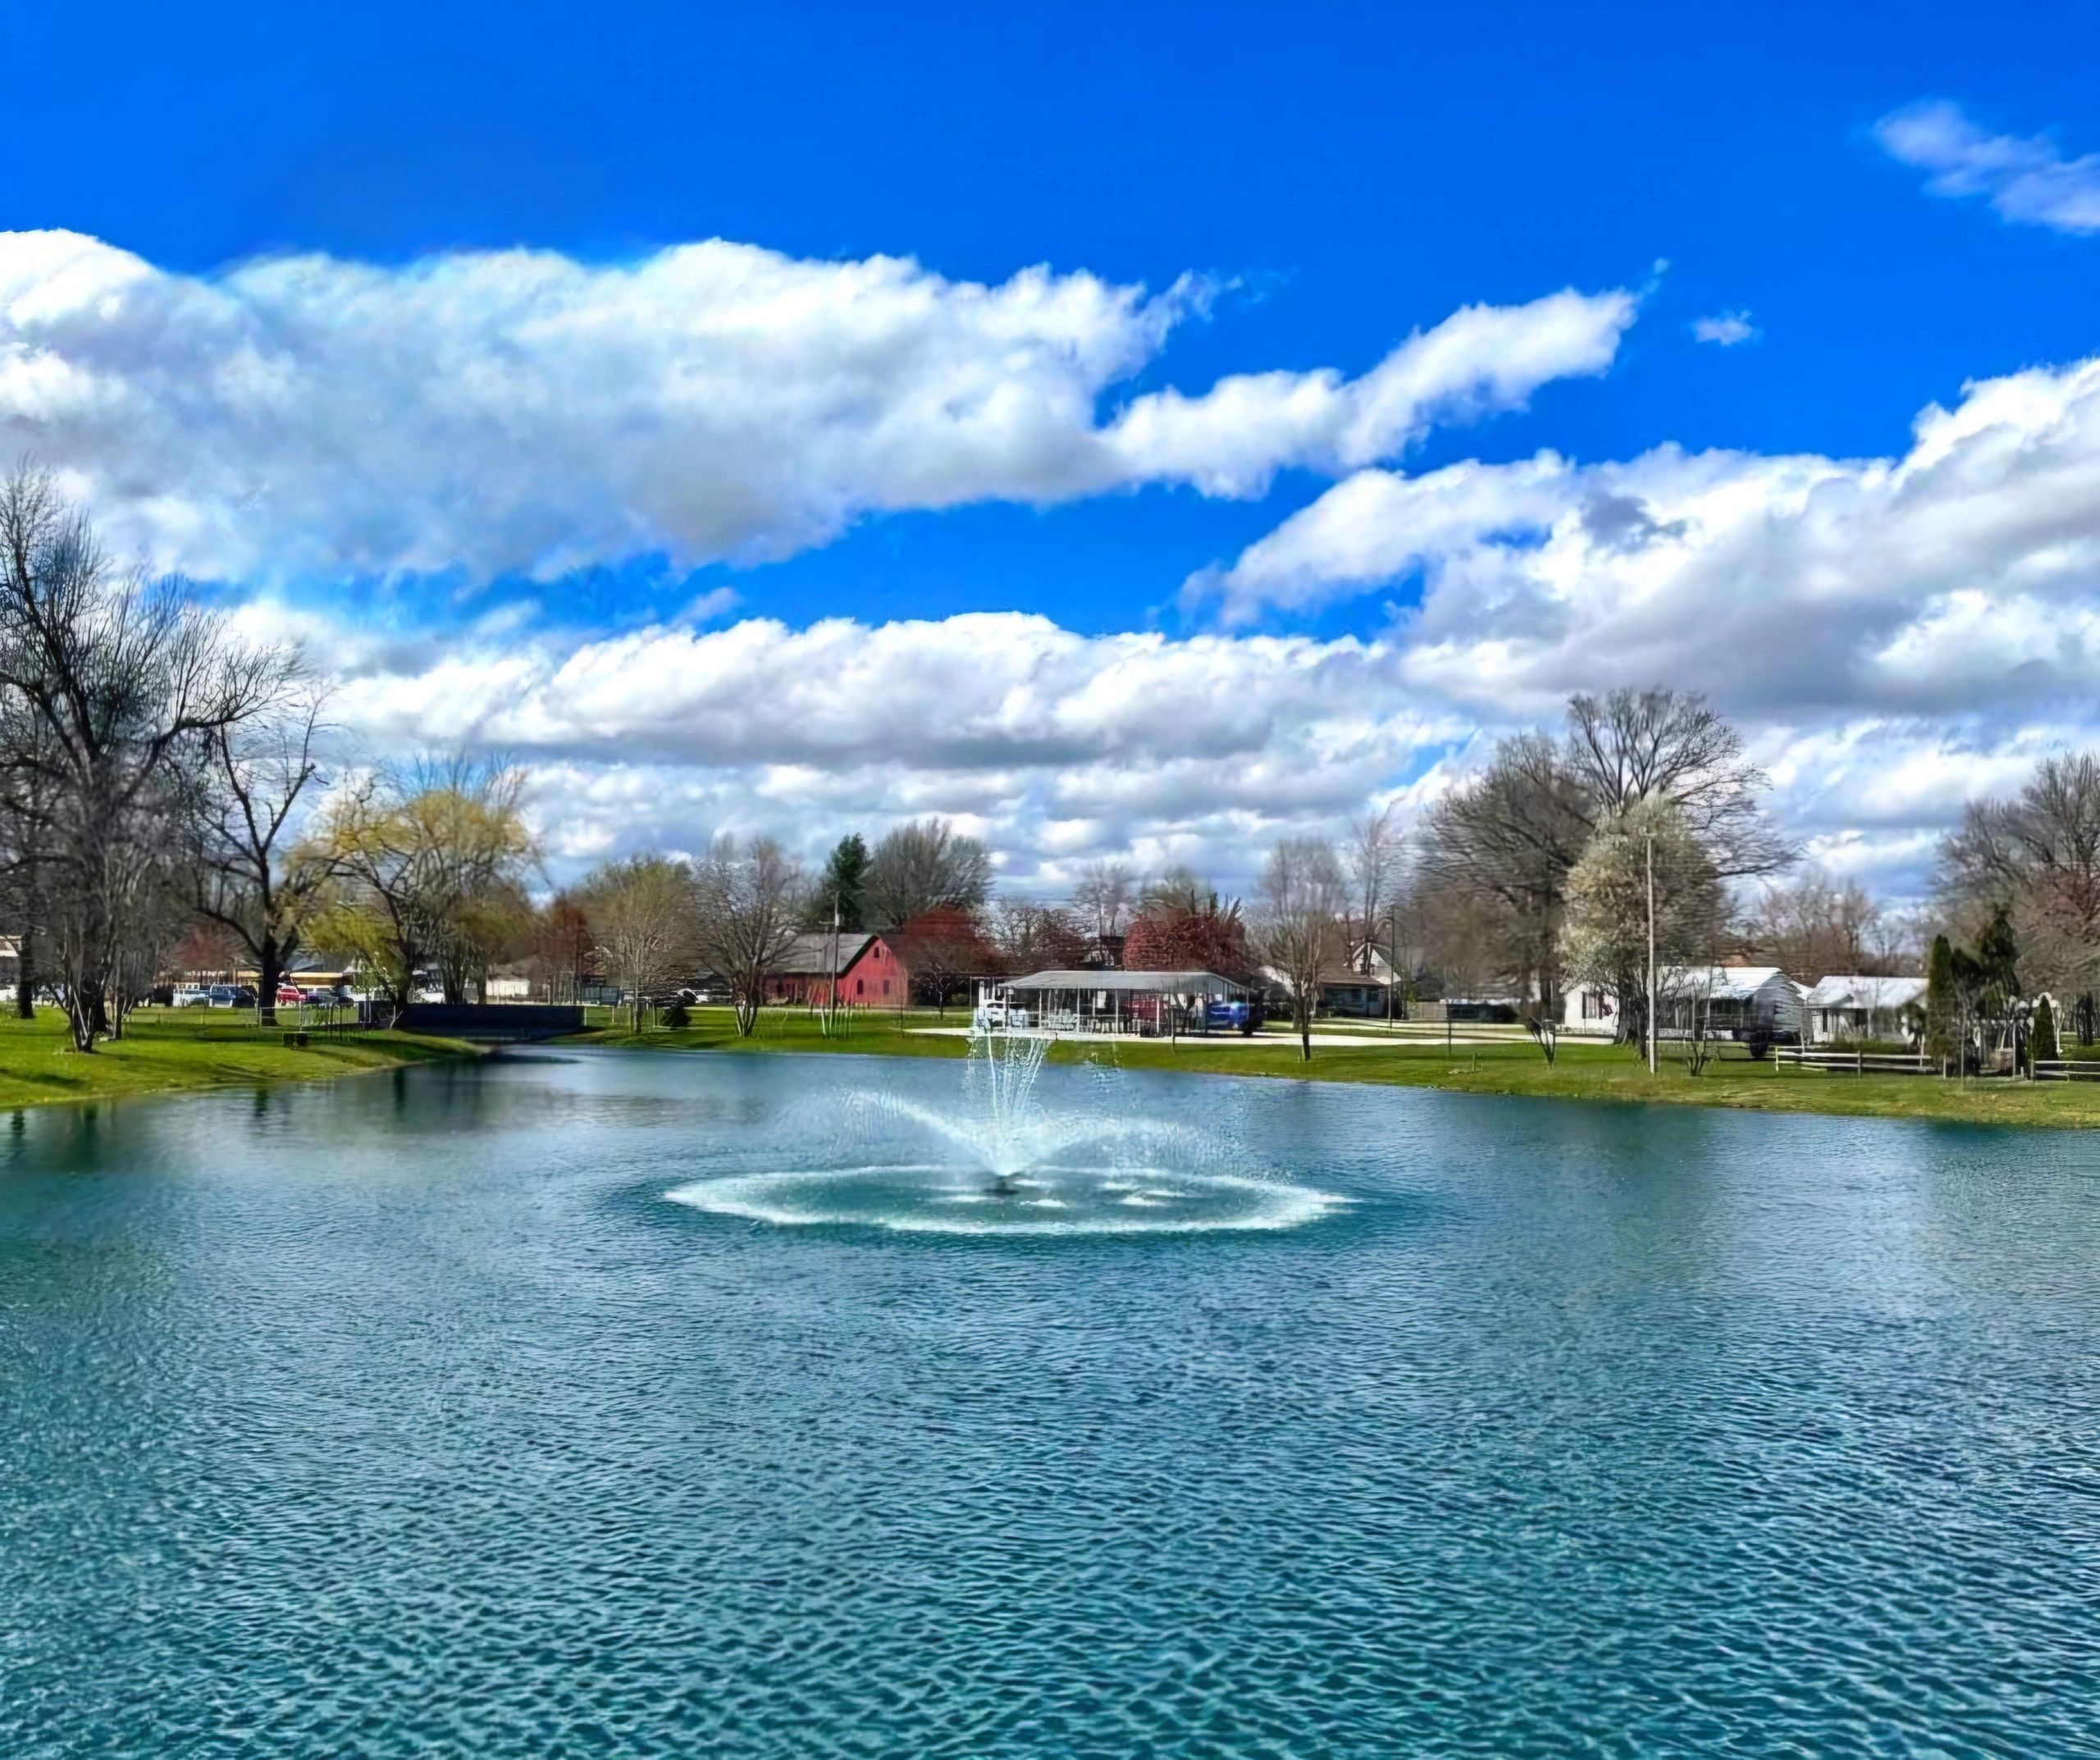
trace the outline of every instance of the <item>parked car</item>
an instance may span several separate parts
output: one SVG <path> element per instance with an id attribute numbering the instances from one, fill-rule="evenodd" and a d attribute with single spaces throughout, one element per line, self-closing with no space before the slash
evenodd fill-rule
<path id="1" fill-rule="evenodd" d="M 211 1005 L 212 1001 L 212 992 L 208 987 L 194 986 L 180 986 L 173 989 L 170 1005 L 178 1009 Z"/>
<path id="2" fill-rule="evenodd" d="M 231 985 L 222 984 L 211 986 L 206 995 L 210 1006 L 231 1008 L 238 1005 L 236 987 Z"/>
<path id="3" fill-rule="evenodd" d="M 276 999 L 279 1005 L 301 1005 L 308 1000 L 308 993 L 292 985 L 281 984 L 276 992 Z"/>

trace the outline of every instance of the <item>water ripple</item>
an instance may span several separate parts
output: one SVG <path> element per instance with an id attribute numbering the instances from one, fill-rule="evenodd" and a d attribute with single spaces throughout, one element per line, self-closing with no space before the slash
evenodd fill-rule
<path id="1" fill-rule="evenodd" d="M 343 1084 L 253 1105 L 231 1096 L 27 1119 L 0 1161 L 0 1755 L 59 1757 L 707 1755 L 778 1760 L 1478 1757 L 2081 1756 L 2100 1746 L 2100 1173 L 2090 1140 L 1625 1110 L 1044 1071 L 1057 1103 L 1187 1126 L 1344 1203 L 1300 1227 L 999 1241 L 866 1227 L 778 1227 L 664 1204 L 663 1193 L 856 1161 L 817 1116 L 843 1073 L 828 1060 L 583 1056 L 573 1064 Z M 1147 1222 L 1220 1168 L 1162 1156 L 1031 1193 Z M 937 1106 L 949 1069 L 846 1073 Z M 959 1219 L 998 1206 L 948 1171 Z"/>

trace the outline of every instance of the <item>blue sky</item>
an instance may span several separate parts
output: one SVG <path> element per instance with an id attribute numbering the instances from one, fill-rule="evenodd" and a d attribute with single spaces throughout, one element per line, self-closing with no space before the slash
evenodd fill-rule
<path id="1" fill-rule="evenodd" d="M 1317 673 L 1351 636 L 1390 653 L 1369 734 L 1288 702 L 1203 749 L 1071 736 L 1117 809 L 1081 812 L 1048 773 L 1044 738 L 941 750 L 752 742 L 677 683 L 722 654 L 651 651 L 641 669 L 686 740 L 582 725 L 584 691 L 531 726 L 471 723 L 543 760 L 576 856 L 765 818 L 954 811 L 1049 887 L 1085 855 L 1233 862 L 1249 841 L 1292 822 L 1281 790 L 1246 795 L 1221 782 L 1349 744 L 1304 811 L 1424 787 L 1564 687 L 1614 683 L 1613 642 L 1494 672 L 1528 604 L 1565 620 L 1562 576 L 1512 584 L 1555 522 L 1628 493 L 1661 531 L 1716 522 L 1710 489 L 1654 462 L 1658 447 L 1764 460 L 1740 476 L 1787 499 L 1774 459 L 1900 460 L 1920 410 L 2025 368 L 2066 373 L 2100 347 L 2100 229 L 2082 223 L 2080 156 L 2100 150 L 2100 14 L 2061 7 L 1408 7 L 732 8 L 53 8 L 11 25 L 16 63 L 67 71 L 17 83 L 0 118 L 5 225 L 84 235 L 180 285 L 223 289 L 258 260 L 317 254 L 387 275 L 514 247 L 613 268 L 713 238 L 815 265 L 912 258 L 946 303 L 1031 268 L 1157 295 L 1190 276 L 1203 287 L 1155 341 L 1078 385 L 1103 423 L 1146 394 L 1272 370 L 1353 378 L 1465 307 L 1518 308 L 1564 290 L 1637 299 L 1603 366 L 1543 371 L 1481 417 L 1432 413 L 1371 453 L 1273 450 L 1252 488 L 1155 471 L 1043 491 L 1034 475 L 924 494 L 831 485 L 843 500 L 789 541 L 714 543 L 622 513 L 568 573 L 545 533 L 477 533 L 477 510 L 498 506 L 470 442 L 427 467 L 453 474 L 443 518 L 367 543 L 388 508 L 358 499 L 395 423 L 385 410 L 308 442 L 334 462 L 345 510 L 242 527 L 260 495 L 187 481 L 178 516 L 153 504 L 152 454 L 104 456 L 92 426 L 49 420 L 34 393 L 0 386 L 11 440 L 69 469 L 118 531 L 354 657 L 373 738 L 401 737 L 499 673 L 517 695 L 551 691 L 581 645 L 688 624 L 936 622 L 961 649 L 1001 639 L 963 614 L 1035 613 L 1083 646 L 1011 663 L 1065 695 L 1117 671 L 1120 635 L 1229 645 L 1203 688 L 1262 693 L 1263 642 L 1303 643 L 1284 664 Z M 2038 600 L 2034 642 L 1985 656 L 1958 636 L 1965 591 L 2031 590 L 2037 555 L 2074 540 L 2030 508 L 2023 539 L 1976 561 L 1973 580 L 1918 579 L 1906 611 L 1791 626 L 1853 658 L 1796 678 L 1739 650 L 1656 649 L 1759 730 L 1787 809 L 1834 863 L 1915 887 L 1932 833 L 1972 791 L 2082 732 L 2083 652 L 2066 659 L 2060 612 L 2093 604 L 2082 551 Z M 1519 495 L 1423 547 L 1392 524 L 1427 519 L 1411 494 L 1381 499 L 1376 568 L 1334 560 L 1331 493 L 1522 465 L 1545 450 L 1588 474 Z M 104 373 L 180 340 L 133 387 L 167 415 L 163 452 L 212 421 L 193 377 L 226 327 L 176 300 L 94 357 Z M 641 476 L 709 470 L 629 408 L 579 448 L 633 448 Z M 1833 545 L 1920 554 L 1914 486 Z M 1728 549 L 1704 592 L 1782 570 L 1815 603 L 1814 565 Z M 1614 617 L 1652 588 L 1603 565 L 1599 540 L 1581 589 Z M 797 794 L 788 772 L 855 770 L 860 757 L 906 782 Z M 418 307 L 449 361 L 500 324 Z M 1952 646 L 2016 695 L 1914 657 Z M 1732 345 L 1695 340 L 1694 322 L 1738 314 L 1751 334 Z M 26 325 L 13 336 L 18 362 L 69 345 Z M 2057 423 L 2082 430 L 2078 390 L 2061 386 Z M 841 663 L 829 650 L 774 658 L 792 671 Z M 1828 789 L 1837 750 L 1853 754 L 1853 782 Z M 779 473 L 825 443 L 790 437 Z M 2006 192 L 2024 164 L 2043 195 Z M 865 439 L 889 471 L 889 428 Z"/>

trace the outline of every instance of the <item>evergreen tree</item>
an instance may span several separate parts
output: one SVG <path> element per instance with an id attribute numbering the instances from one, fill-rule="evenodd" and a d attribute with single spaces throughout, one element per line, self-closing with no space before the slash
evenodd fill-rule
<path id="1" fill-rule="evenodd" d="M 2061 1056 L 2050 998 L 2045 994 L 2039 1001 L 2034 1017 L 2031 1044 L 2031 1060 L 2034 1062 L 2055 1060 Z"/>
<path id="2" fill-rule="evenodd" d="M 1978 942 L 1966 986 L 1969 1011 L 1993 1050 L 2010 1045 L 2016 1071 L 2025 1063 L 2016 1001 L 2020 994 L 2017 945 L 2006 907 L 1997 907 Z M 1964 978 L 1961 960 L 1956 960 L 1957 983 Z"/>
<path id="3" fill-rule="evenodd" d="M 1977 944 L 1975 960 L 1980 979 L 1998 1007 L 2003 1007 L 2020 993 L 2017 946 L 2006 908 L 2002 905 L 1996 910 Z"/>
<path id="4" fill-rule="evenodd" d="M 845 931 L 861 931 L 865 928 L 862 896 L 870 855 L 864 838 L 856 832 L 842 838 L 830 854 L 819 882 L 811 896 L 810 926 L 824 930 L 831 926 L 833 908 L 836 905 L 839 927 Z"/>
<path id="5" fill-rule="evenodd" d="M 1927 1055 L 1943 1069 L 1954 1055 L 1958 1010 L 1952 949 L 1947 937 L 1942 933 L 1933 937 L 1928 964 L 1924 1047 Z"/>

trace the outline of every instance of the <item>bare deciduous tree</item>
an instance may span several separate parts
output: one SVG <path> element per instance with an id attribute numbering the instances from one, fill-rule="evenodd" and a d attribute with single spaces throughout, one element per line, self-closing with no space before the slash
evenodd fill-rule
<path id="1" fill-rule="evenodd" d="M 694 946 L 699 959 L 730 987 L 739 1035 L 748 1037 L 754 1033 L 767 978 L 778 966 L 796 935 L 802 905 L 801 869 L 771 838 L 758 837 L 742 846 L 727 834 L 718 837 L 694 870 L 695 897 Z"/>
<path id="2" fill-rule="evenodd" d="M 1748 912 L 1745 926 L 1751 942 L 1796 981 L 1809 985 L 1831 973 L 1871 974 L 1877 971 L 1881 944 L 1881 909 L 1856 880 L 1841 883 L 1819 870 L 1809 870 L 1787 884 L 1769 886 Z"/>
<path id="3" fill-rule="evenodd" d="M 1469 896 L 1504 920 L 1495 941 L 1504 951 L 1497 963 L 1521 995 L 1536 996 L 1541 1011 L 1550 1012 L 1557 1002 L 1561 921 L 1570 873 L 1594 833 L 1643 801 L 1656 801 L 1677 814 L 1718 876 L 1726 878 L 1774 873 L 1792 859 L 1792 851 L 1767 821 L 1759 800 L 1766 779 L 1745 755 L 1739 733 L 1697 695 L 1658 689 L 1571 698 L 1563 739 L 1534 732 L 1502 742 L 1487 770 L 1438 801 L 1427 817 L 1422 854 L 1425 873 L 1440 889 Z"/>
<path id="4" fill-rule="evenodd" d="M 1405 848 L 1395 806 L 1390 805 L 1367 811 L 1350 825 L 1343 858 L 1353 892 L 1357 916 L 1356 938 L 1366 949 L 1363 970 L 1369 970 L 1368 949 L 1376 940 L 1385 912 L 1395 891 Z"/>
<path id="5" fill-rule="evenodd" d="M 1976 938 L 1997 909 L 2007 910 L 2018 939 L 2029 984 L 2076 999 L 2073 1025 L 2081 1041 L 2100 1031 L 2100 755 L 2084 753 L 2047 758 L 2016 796 L 1970 804 L 1961 824 L 1942 844 L 1936 887 L 1940 901 L 1964 939 Z"/>
<path id="6" fill-rule="evenodd" d="M 1532 993 L 1549 1013 L 1557 1003 L 1559 984 L 1558 946 L 1567 878 L 1588 840 L 1592 823 L 1591 804 L 1547 736 L 1532 732 L 1504 741 L 1485 772 L 1437 800 L 1427 818 L 1421 859 L 1423 878 L 1445 916 L 1463 904 L 1470 948 L 1489 943 L 1504 950 L 1498 963 L 1519 994 Z M 1482 937 L 1491 917 L 1495 932 Z"/>
<path id="7" fill-rule="evenodd" d="M 988 852 L 979 840 L 956 832 L 946 820 L 930 818 L 896 828 L 880 839 L 869 859 L 861 894 L 867 923 L 892 928 L 944 905 L 974 913 L 981 910 L 989 897 L 993 873 Z"/>
<path id="8" fill-rule="evenodd" d="M 1089 950 L 1088 937 L 1070 910 L 1025 900 L 1002 899 L 991 919 L 991 941 L 1007 972 L 1017 975 L 1048 969 L 1068 969 L 1081 964 Z"/>
<path id="9" fill-rule="evenodd" d="M 628 996 L 632 1031 L 639 1033 L 648 1001 L 678 976 L 692 958 L 699 918 L 694 873 L 686 864 L 660 855 L 639 855 L 600 866 L 582 885 L 579 897 L 609 978 Z"/>
<path id="10" fill-rule="evenodd" d="M 1261 958 L 1279 976 L 1290 998 L 1294 1025 L 1300 1037 L 1302 1059 L 1311 1060 L 1310 1024 L 1317 1004 L 1322 977 L 1340 955 L 1349 896 L 1341 867 L 1331 845 L 1313 837 L 1282 841 L 1271 850 L 1259 879 L 1255 928 Z"/>
<path id="11" fill-rule="evenodd" d="M 1103 860 L 1090 863 L 1082 869 L 1074 896 L 1074 906 L 1098 944 L 1122 933 L 1130 916 L 1134 889 L 1131 872 L 1125 864 Z"/>
<path id="12" fill-rule="evenodd" d="M 157 878 L 191 817 L 206 745 L 212 736 L 246 721 L 279 696 L 294 663 L 288 651 L 240 643 L 177 582 L 114 571 L 84 515 L 63 501 L 48 474 L 24 466 L 0 486 L 0 780 L 8 821 L 21 832 L 25 858 L 38 873 L 48 938 L 77 1050 L 88 1051 L 108 1022 L 107 1001 L 122 949 L 139 941 L 135 916 L 160 891 Z"/>
<path id="13" fill-rule="evenodd" d="M 1722 878 L 1776 873 L 1793 860 L 1794 850 L 1771 827 L 1759 801 L 1768 780 L 1745 754 L 1740 733 L 1698 694 L 1658 688 L 1641 691 L 1621 690 L 1602 698 L 1580 693 L 1569 700 L 1564 762 L 1588 798 L 1591 825 L 1598 826 L 1641 800 L 1659 800 L 1675 809 Z"/>
<path id="14" fill-rule="evenodd" d="M 322 783 L 316 745 L 326 694 L 310 686 L 244 724 L 218 730 L 211 736 L 194 851 L 194 906 L 200 915 L 235 934 L 258 970 L 258 1020 L 273 1023 L 279 983 L 297 955 L 326 880 L 326 864 L 297 847 L 298 817 Z"/>

